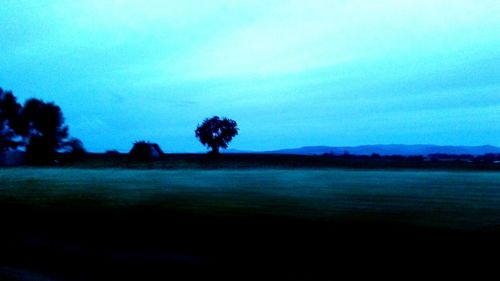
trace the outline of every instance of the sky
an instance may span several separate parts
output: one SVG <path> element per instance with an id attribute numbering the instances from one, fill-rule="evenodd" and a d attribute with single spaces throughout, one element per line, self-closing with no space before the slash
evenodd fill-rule
<path id="1" fill-rule="evenodd" d="M 194 131 L 204 118 L 218 115 L 236 120 L 240 131 L 229 148 L 255 151 L 316 145 L 344 146 L 376 144 L 500 145 L 500 0 L 379 0 L 307 0 L 201 0 L 197 1 L 123 0 L 2 0 L 0 7 L 0 88 L 13 91 L 21 102 L 33 96 L 60 105 L 72 136 L 80 138 L 88 151 L 129 150 L 134 141 L 145 140 L 156 142 L 167 152 L 197 152 L 206 150 L 195 138 Z"/>

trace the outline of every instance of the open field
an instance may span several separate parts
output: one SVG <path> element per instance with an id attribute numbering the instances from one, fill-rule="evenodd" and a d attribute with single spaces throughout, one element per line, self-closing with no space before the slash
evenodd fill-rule
<path id="1" fill-rule="evenodd" d="M 13 168 L 0 170 L 0 196 L 2 227 L 1 235 L 0 274 L 7 276 L 36 274 L 56 280 L 86 280 L 98 277 L 115 278 L 146 278 L 154 275 L 199 277 L 209 274 L 230 278 L 259 278 L 266 274 L 284 279 L 307 275 L 326 275 L 360 267 L 383 273 L 391 272 L 390 265 L 409 269 L 445 269 L 443 261 L 450 261 L 454 266 L 484 257 L 487 252 L 498 252 L 500 225 L 500 172 L 327 169 L 282 169 L 210 170 L 188 169 L 162 170 Z M 488 261 L 484 259 L 483 266 L 488 266 Z M 417 258 L 418 263 L 408 261 Z"/>
<path id="2" fill-rule="evenodd" d="M 483 172 L 410 171 L 344 170 L 335 169 L 317 170 L 256 169 L 244 170 L 140 170 L 108 169 L 101 170 L 21 168 L 0 170 L 1 187 L 0 192 L 1 199 L 37 207 L 63 207 L 82 206 L 123 208 L 137 206 L 148 206 L 204 214 L 214 213 L 227 215 L 238 214 L 257 214 L 280 215 L 316 219 L 380 215 L 388 219 L 417 224 L 431 224 L 438 227 L 469 229 L 500 227 L 500 173 Z"/>

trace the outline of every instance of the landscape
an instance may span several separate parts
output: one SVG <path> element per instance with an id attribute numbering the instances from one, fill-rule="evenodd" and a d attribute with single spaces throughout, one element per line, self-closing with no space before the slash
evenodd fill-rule
<path id="1" fill-rule="evenodd" d="M 0 4 L 0 152 L 0 280 L 330 280 L 346 278 L 395 279 L 482 278 L 496 275 L 500 250 L 500 75 L 499 69 L 500 5 L 494 1 L 328 1 L 324 0 L 230 1 L 104 1 L 22 0 Z"/>

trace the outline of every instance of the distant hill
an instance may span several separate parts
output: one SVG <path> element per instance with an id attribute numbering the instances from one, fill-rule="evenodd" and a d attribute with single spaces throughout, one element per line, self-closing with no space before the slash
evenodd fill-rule
<path id="1" fill-rule="evenodd" d="M 237 154 L 252 153 L 256 153 L 255 152 L 243 150 L 235 149 L 222 149 L 221 148 L 220 153 Z"/>
<path id="2" fill-rule="evenodd" d="M 300 148 L 285 149 L 263 152 L 265 153 L 286 154 L 309 155 L 320 155 L 325 153 L 342 154 L 347 153 L 355 155 L 370 155 L 374 153 L 381 155 L 401 155 L 405 156 L 414 155 L 426 155 L 438 153 L 447 154 L 463 154 L 480 155 L 488 153 L 500 153 L 500 147 L 490 146 L 491 145 L 477 146 L 450 146 L 428 145 L 406 145 L 393 144 L 389 145 L 369 145 L 345 147 L 315 146 L 300 147 Z"/>

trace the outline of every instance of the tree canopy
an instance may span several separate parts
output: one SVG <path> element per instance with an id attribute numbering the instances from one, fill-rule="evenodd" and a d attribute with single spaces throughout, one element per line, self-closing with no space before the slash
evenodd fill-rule
<path id="1" fill-rule="evenodd" d="M 134 143 L 132 148 L 129 154 L 132 159 L 138 161 L 151 161 L 159 159 L 163 154 L 163 152 L 158 144 L 145 141 L 138 141 Z"/>
<path id="2" fill-rule="evenodd" d="M 19 115 L 22 107 L 17 101 L 15 96 L 9 91 L 5 91 L 0 88 L 0 152 L 5 151 L 11 149 L 15 149 L 20 143 L 16 136 L 22 132 Z"/>
<path id="3" fill-rule="evenodd" d="M 235 136 L 238 134 L 238 130 L 236 121 L 226 118 L 220 118 L 217 116 L 213 116 L 215 117 L 205 119 L 202 124 L 197 127 L 195 131 L 195 135 L 203 145 L 211 149 L 211 154 L 218 154 L 220 148 L 226 149 L 233 138 Z"/>
<path id="4" fill-rule="evenodd" d="M 27 160 L 34 164 L 46 164 L 54 161 L 58 151 L 69 147 L 79 146 L 80 153 L 83 149 L 83 144 L 74 138 L 68 141 L 68 126 L 65 125 L 64 118 L 61 108 L 52 102 L 45 102 L 39 99 L 32 98 L 26 101 L 23 106 L 18 103 L 15 96 L 9 91 L 3 91 L 0 87 L 0 151 L 4 151 L 24 147 L 26 151 Z"/>

